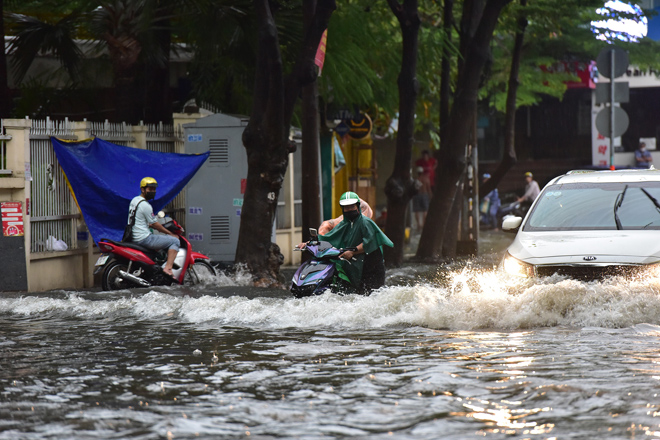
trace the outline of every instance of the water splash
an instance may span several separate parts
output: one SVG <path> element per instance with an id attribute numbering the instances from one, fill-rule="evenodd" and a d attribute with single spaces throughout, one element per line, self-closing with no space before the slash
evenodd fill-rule
<path id="1" fill-rule="evenodd" d="M 203 286 L 208 286 L 212 285 L 219 286 L 249 286 L 252 282 L 252 276 L 249 272 L 245 264 L 237 264 L 233 270 L 221 270 L 216 267 L 217 276 L 205 278 L 201 280 Z"/>
<path id="2" fill-rule="evenodd" d="M 536 328 L 552 326 L 597 327 L 619 328 L 643 324 L 660 325 L 660 283 L 656 280 L 614 278 L 601 282 L 584 282 L 556 277 L 534 280 L 513 280 L 496 271 L 477 269 L 466 266 L 459 270 L 437 276 L 437 280 L 418 282 L 407 285 L 383 287 L 369 296 L 325 294 L 321 296 L 298 299 L 290 297 L 288 292 L 244 287 L 249 285 L 249 274 L 244 270 L 222 275 L 189 292 L 172 287 L 158 291 L 98 293 L 64 292 L 54 296 L 28 296 L 0 298 L 0 313 L 27 316 L 52 314 L 87 318 L 128 317 L 144 320 L 172 319 L 189 323 L 204 323 L 216 326 L 236 325 L 269 328 L 372 328 L 410 326 L 455 330 Z"/>

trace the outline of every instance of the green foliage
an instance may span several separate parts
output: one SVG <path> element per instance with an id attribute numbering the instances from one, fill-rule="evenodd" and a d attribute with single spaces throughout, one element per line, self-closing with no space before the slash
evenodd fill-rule
<path id="1" fill-rule="evenodd" d="M 396 77 L 398 73 L 394 67 L 400 64 L 400 53 L 394 50 L 392 36 L 398 38 L 398 25 L 385 2 L 352 0 L 339 3 L 330 21 L 328 32 L 326 57 L 319 83 L 319 92 L 325 103 L 335 110 L 342 109 L 365 108 L 376 102 L 388 112 L 392 112 L 396 107 L 397 100 Z"/>
<path id="2" fill-rule="evenodd" d="M 369 112 L 374 120 L 383 119 L 383 124 L 398 113 L 398 93 L 397 80 L 401 67 L 402 38 L 399 23 L 386 2 L 377 2 L 361 0 L 352 0 L 347 2 L 341 2 L 331 20 L 328 35 L 327 55 L 322 75 L 319 79 L 321 95 L 331 110 L 360 108 Z M 420 13 L 422 20 L 419 34 L 417 76 L 419 85 L 416 121 L 419 128 L 431 121 L 437 121 L 437 105 L 442 53 L 447 41 L 440 26 L 438 4 L 432 1 L 421 2 Z M 453 54 L 457 51 L 452 46 Z"/>
<path id="3" fill-rule="evenodd" d="M 116 35 L 132 35 L 140 45 L 140 64 L 160 65 L 166 61 L 154 34 L 164 26 L 192 57 L 188 70 L 194 96 L 219 108 L 224 112 L 250 114 L 256 58 L 256 24 L 251 0 L 5 0 L 5 8 L 9 13 L 9 33 L 19 38 L 14 48 L 16 74 L 22 77 L 39 51 L 49 50 L 55 53 L 72 78 L 78 79 L 80 53 L 71 42 L 75 38 L 101 36 L 114 26 Z M 566 90 L 565 81 L 577 79 L 566 73 L 549 73 L 544 66 L 553 66 L 559 61 L 593 61 L 606 43 L 594 38 L 590 23 L 600 17 L 595 10 L 603 5 L 603 0 L 530 0 L 524 8 L 516 1 L 503 11 L 492 45 L 492 61 L 480 97 L 500 111 L 504 107 L 514 36 L 521 9 L 528 20 L 519 77 L 518 106 L 534 105 L 545 95 L 561 97 Z M 325 63 L 319 82 L 319 92 L 328 112 L 343 109 L 368 109 L 374 118 L 389 121 L 398 111 L 397 79 L 401 66 L 401 30 L 386 2 L 371 0 L 347 0 L 339 2 L 330 22 Z M 421 21 L 417 75 L 419 83 L 418 105 L 416 120 L 420 129 L 430 122 L 437 126 L 442 52 L 446 45 L 453 55 L 452 78 L 456 76 L 458 34 L 454 25 L 453 44 L 449 44 L 443 30 L 442 15 L 443 1 L 421 0 L 419 6 Z M 285 71 L 290 71 L 302 41 L 302 14 L 300 1 L 287 0 L 273 4 Z M 644 38 L 639 44 L 616 42 L 629 51 L 631 64 L 660 70 L 659 43 Z M 105 22 L 105 27 L 94 28 L 90 15 L 99 5 L 108 8 L 121 6 L 112 22 Z M 455 26 L 460 19 L 462 2 L 457 0 L 455 6 Z M 117 33 L 129 23 L 133 29 Z"/>
<path id="4" fill-rule="evenodd" d="M 591 22 L 603 17 L 597 14 L 596 9 L 603 6 L 603 0 L 528 0 L 528 5 L 524 7 L 515 2 L 504 13 L 493 44 L 493 63 L 486 87 L 481 90 L 480 96 L 499 111 L 503 111 L 506 100 L 507 84 L 511 61 L 514 35 L 517 28 L 517 20 L 520 13 L 524 14 L 528 22 L 524 37 L 524 43 L 519 78 L 520 84 L 517 95 L 517 106 L 525 106 L 537 104 L 545 95 L 561 98 L 566 90 L 565 81 L 576 81 L 577 77 L 565 72 L 557 71 L 550 73 L 546 70 L 563 61 L 576 61 L 587 62 L 596 58 L 600 50 L 609 44 L 597 39 L 592 31 Z M 616 45 L 629 51 L 632 64 L 643 66 L 660 66 L 658 43 L 644 38 L 640 43 L 625 43 L 617 40 Z"/>
<path id="5" fill-rule="evenodd" d="M 220 108 L 223 112 L 249 114 L 252 103 L 252 93 L 254 85 L 254 73 L 257 57 L 257 28 L 251 0 L 220 1 L 206 0 L 190 0 L 188 13 L 182 17 L 178 31 L 182 39 L 187 42 L 193 54 L 193 58 L 189 71 L 195 97 Z M 285 73 L 290 72 L 294 64 L 302 42 L 302 12 L 299 2 L 279 2 L 273 12 L 277 28 L 283 65 Z"/>

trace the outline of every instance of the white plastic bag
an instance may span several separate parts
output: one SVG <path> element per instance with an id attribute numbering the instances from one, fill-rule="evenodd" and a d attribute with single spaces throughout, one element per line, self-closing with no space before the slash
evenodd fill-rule
<path id="1" fill-rule="evenodd" d="M 62 240 L 60 240 L 51 235 L 51 236 L 48 237 L 46 244 L 46 249 L 49 251 L 66 251 L 68 248 L 67 243 Z"/>

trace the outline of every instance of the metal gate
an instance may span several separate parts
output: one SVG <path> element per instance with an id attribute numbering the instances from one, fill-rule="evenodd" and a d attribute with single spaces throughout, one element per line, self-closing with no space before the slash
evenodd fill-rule
<path id="1" fill-rule="evenodd" d="M 66 139 L 74 139 L 72 127 L 68 120 L 62 121 L 52 121 L 48 118 L 44 120 L 33 120 L 30 132 L 30 157 L 32 182 L 31 183 L 30 205 L 31 253 L 54 250 L 48 243 L 49 237 L 64 241 L 69 249 L 74 249 L 78 247 L 76 232 L 78 221 L 80 214 L 74 200 L 69 191 L 65 177 L 58 162 L 50 140 L 50 136 Z"/>

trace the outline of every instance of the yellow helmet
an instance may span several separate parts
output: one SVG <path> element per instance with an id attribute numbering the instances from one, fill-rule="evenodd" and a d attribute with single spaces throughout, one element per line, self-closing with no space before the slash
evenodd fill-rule
<path id="1" fill-rule="evenodd" d="M 154 178 L 150 177 L 145 177 L 141 180 L 140 184 L 140 188 L 151 187 L 157 188 L 158 184 L 156 180 Z"/>

